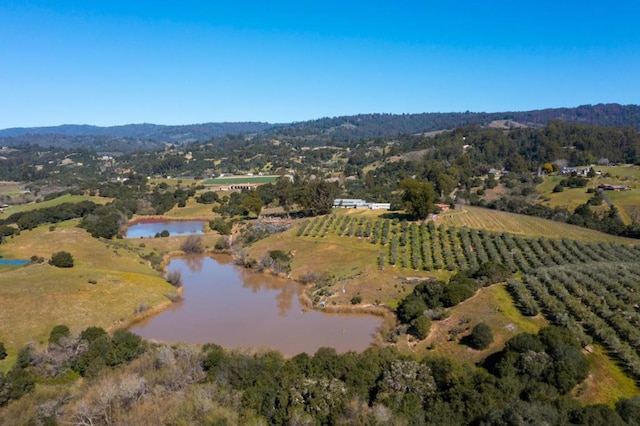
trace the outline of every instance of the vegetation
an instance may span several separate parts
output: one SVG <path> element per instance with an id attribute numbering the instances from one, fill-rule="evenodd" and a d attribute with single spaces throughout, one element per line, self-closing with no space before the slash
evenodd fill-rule
<path id="1" fill-rule="evenodd" d="M 10 205 L 0 216 L 1 256 L 33 260 L 22 268 L 3 268 L 0 291 L 0 358 L 0 417 L 28 424 L 133 424 L 138 417 L 169 424 L 307 424 L 440 424 L 444 418 L 452 424 L 594 424 L 631 422 L 639 416 L 638 389 L 629 378 L 640 380 L 638 297 L 639 226 L 637 210 L 640 173 L 613 163 L 640 163 L 640 140 L 635 107 L 599 106 L 568 110 L 509 114 L 381 115 L 334 118 L 274 127 L 244 126 L 253 135 L 219 134 L 211 140 L 166 146 L 152 152 L 127 149 L 122 156 L 98 155 L 90 148 L 69 150 L 71 139 L 61 137 L 52 148 L 22 144 L 27 136 L 13 136 L 17 149 L 4 150 L 0 178 L 24 182 L 1 186 L 0 203 Z M 158 307 L 173 300 L 183 277 L 172 272 L 162 278 L 163 255 L 170 252 L 201 253 L 214 246 L 232 251 L 244 265 L 301 280 L 310 303 L 338 310 L 396 312 L 399 325 L 387 320 L 378 339 L 390 347 L 373 347 L 361 354 L 338 354 L 329 348 L 287 359 L 276 353 L 228 351 L 213 344 L 200 347 L 147 344 L 121 328 L 143 307 Z M 122 228 L 134 216 L 199 217 L 210 225 L 203 236 L 132 241 L 120 239 Z M 334 198 L 356 198 L 391 203 L 395 212 L 331 211 Z M 222 174 L 253 174 L 259 185 L 243 191 L 220 191 L 221 180 L 204 179 Z M 72 261 L 74 273 L 39 262 L 50 253 L 52 266 L 64 252 Z M 598 193 L 598 184 L 625 184 L 631 191 Z M 152 135 L 129 146 L 147 149 L 158 146 Z M 95 138 L 95 147 L 115 147 L 123 144 L 107 138 Z M 561 113 L 570 120 L 580 116 L 581 125 L 548 120 Z M 571 395 L 607 405 L 578 404 Z M 602 127 L 586 122 L 637 127 Z M 542 124 L 528 128 L 514 121 Z M 425 130 L 453 129 L 428 135 Z M 435 204 L 452 207 L 440 212 Z"/>
<path id="2" fill-rule="evenodd" d="M 61 268 L 70 268 L 74 266 L 74 260 L 72 254 L 66 251 L 61 251 L 54 253 L 49 261 L 51 265 Z"/>
<path id="3" fill-rule="evenodd" d="M 213 343 L 200 348 L 177 345 L 146 345 L 129 332 L 121 330 L 110 336 L 96 328 L 88 329 L 43 353 L 29 346 L 21 351 L 21 360 L 7 376 L 0 375 L 0 406 L 15 401 L 2 411 L 6 418 L 21 418 L 28 422 L 76 422 L 120 424 L 143 418 L 151 409 L 155 422 L 224 422 L 280 424 L 299 422 L 394 424 L 405 422 L 439 424 L 445 419 L 456 424 L 496 423 L 515 418 L 531 422 L 543 419 L 554 424 L 566 422 L 578 424 L 596 412 L 617 424 L 633 417 L 638 407 L 637 398 L 622 398 L 614 408 L 604 405 L 583 406 L 567 396 L 574 385 L 586 377 L 588 364 L 570 331 L 550 326 L 537 334 L 521 333 L 509 340 L 503 349 L 486 360 L 483 365 L 489 373 L 475 368 L 463 368 L 455 360 L 430 356 L 418 362 L 390 348 L 371 348 L 361 353 L 338 354 L 331 348 L 321 348 L 314 355 L 301 354 L 287 360 L 276 352 L 250 353 L 225 350 Z M 61 379 L 78 373 L 90 379 L 81 387 L 67 391 L 53 388 L 46 394 L 34 392 L 34 380 Z M 205 401 L 197 397 L 209 395 Z"/>
<path id="4" fill-rule="evenodd" d="M 200 235 L 193 234 L 188 236 L 182 244 L 181 247 L 182 250 L 185 254 L 190 255 L 201 254 L 204 250 L 202 238 Z"/>
<path id="5" fill-rule="evenodd" d="M 475 349 L 481 350 L 487 348 L 493 341 L 493 334 L 490 327 L 485 323 L 482 322 L 474 326 L 469 337 L 469 345 Z"/>

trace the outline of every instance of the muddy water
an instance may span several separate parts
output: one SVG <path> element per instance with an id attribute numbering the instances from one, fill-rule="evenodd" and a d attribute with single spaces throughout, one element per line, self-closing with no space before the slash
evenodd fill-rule
<path id="1" fill-rule="evenodd" d="M 311 310 L 304 312 L 298 300 L 302 287 L 298 284 L 285 280 L 252 272 L 234 265 L 228 256 L 212 258 L 173 259 L 167 271 L 179 270 L 182 275 L 184 286 L 184 301 L 172 305 L 169 309 L 134 326 L 130 329 L 145 338 L 171 342 L 200 343 L 214 342 L 228 348 L 249 347 L 268 347 L 279 351 L 288 357 L 303 352 L 311 354 L 323 346 L 334 347 L 339 353 L 351 350 L 360 351 L 369 346 L 381 322 L 380 318 L 372 315 L 334 314 Z"/>
<path id="2" fill-rule="evenodd" d="M 148 219 L 136 223 L 132 225 L 127 229 L 126 238 L 154 237 L 158 233 L 167 230 L 170 236 L 193 234 L 203 234 L 204 221 L 172 221 Z"/>

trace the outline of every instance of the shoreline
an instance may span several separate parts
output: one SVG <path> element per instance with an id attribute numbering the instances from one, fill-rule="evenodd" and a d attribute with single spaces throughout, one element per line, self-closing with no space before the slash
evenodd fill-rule
<path id="1" fill-rule="evenodd" d="M 308 285 L 305 285 L 294 279 L 276 276 L 279 278 L 290 280 L 300 286 L 302 290 L 298 296 L 298 301 L 304 310 L 311 310 L 336 314 L 372 315 L 383 319 L 380 325 L 376 330 L 375 335 L 370 343 L 369 347 L 386 345 L 383 338 L 383 330 L 395 326 L 395 315 L 389 307 L 372 305 L 327 305 L 321 308 L 314 306 L 306 291 Z M 106 330 L 111 334 L 118 329 L 125 328 L 129 328 L 138 323 L 163 312 L 176 302 L 169 300 L 165 302 L 150 308 L 141 313 L 134 315 L 133 317 L 111 326 Z M 184 252 L 178 250 L 169 252 L 164 255 L 160 265 L 163 275 L 166 274 L 166 269 L 169 263 L 175 258 L 185 256 Z M 229 250 L 212 252 L 206 250 L 201 256 L 207 256 L 215 259 L 215 255 L 225 255 L 233 257 Z M 250 270 L 252 274 L 273 275 L 267 271 L 259 272 L 252 268 L 244 268 Z M 181 287 L 177 289 L 181 297 L 184 297 L 184 288 Z"/>

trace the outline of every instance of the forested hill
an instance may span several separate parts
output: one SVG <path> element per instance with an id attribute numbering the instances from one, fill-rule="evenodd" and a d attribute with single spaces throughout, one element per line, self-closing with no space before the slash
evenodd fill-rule
<path id="1" fill-rule="evenodd" d="M 488 113 L 480 112 L 401 114 L 366 114 L 329 118 L 286 124 L 274 124 L 258 122 L 214 123 L 169 126 L 150 124 L 136 124 L 108 127 L 81 125 L 65 125 L 53 127 L 15 128 L 0 130 L 0 145 L 6 146 L 35 145 L 68 148 L 86 148 L 98 151 L 121 151 L 152 150 L 165 143 L 174 143 L 178 144 L 197 141 L 205 141 L 230 134 L 250 134 L 263 133 L 293 137 L 310 138 L 321 136 L 321 140 L 356 140 L 364 138 L 387 137 L 403 134 L 411 134 L 451 129 L 469 125 L 487 126 L 498 120 L 507 120 L 506 126 L 525 126 L 536 127 L 545 125 L 552 120 L 593 125 L 631 127 L 640 130 L 640 105 L 599 104 L 568 108 L 549 109 L 521 112 L 504 112 Z"/>
<path id="2" fill-rule="evenodd" d="M 391 136 L 403 133 L 410 134 L 452 129 L 470 125 L 487 126 L 497 120 L 508 120 L 514 124 L 535 127 L 543 126 L 553 120 L 559 120 L 564 122 L 608 126 L 632 127 L 640 131 L 640 105 L 599 104 L 597 105 L 587 105 L 574 108 L 562 108 L 517 112 L 476 113 L 472 112 L 456 113 L 429 113 L 396 115 L 392 114 L 364 114 L 352 116 L 325 118 L 297 123 L 285 127 L 272 130 L 292 136 L 302 136 L 312 134 L 330 134 L 337 138 L 363 138 Z"/>
<path id="3" fill-rule="evenodd" d="M 169 142 L 173 141 L 179 143 L 200 140 L 207 140 L 213 137 L 224 136 L 228 134 L 247 134 L 261 132 L 274 126 L 268 123 L 254 122 L 236 122 L 232 123 L 223 122 L 219 123 L 211 123 L 183 125 L 132 124 L 119 126 L 103 127 L 87 125 L 64 125 L 49 127 L 15 128 L 0 130 L 0 137 L 18 137 L 30 135 L 60 135 L 76 137 L 81 136 L 105 136 L 125 138 L 136 138 L 155 141 Z"/>
<path id="4" fill-rule="evenodd" d="M 44 147 L 52 147 L 71 149 L 85 148 L 97 151 L 117 151 L 127 153 L 138 151 L 154 150 L 166 143 L 180 144 L 199 141 L 205 141 L 230 134 L 249 134 L 258 133 L 275 126 L 273 124 L 256 122 L 237 122 L 235 123 L 210 123 L 187 125 L 132 124 L 120 126 L 104 127 L 85 125 L 64 125 L 51 127 L 13 128 L 0 130 L 0 146 L 20 146 L 29 144 Z"/>

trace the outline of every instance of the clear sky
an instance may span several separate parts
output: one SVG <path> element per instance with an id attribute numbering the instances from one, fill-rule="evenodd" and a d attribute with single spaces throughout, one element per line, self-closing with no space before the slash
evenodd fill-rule
<path id="1" fill-rule="evenodd" d="M 525 110 L 613 102 L 624 104 L 640 104 L 640 4 L 639 0 L 437 1 L 357 1 L 341 0 L 251 1 L 226 2 L 185 0 L 179 1 L 93 0 L 59 1 L 0 0 L 0 128 L 70 124 L 118 125 L 131 123 L 182 124 L 224 121 L 292 122 L 323 117 L 375 112 L 398 113 Z"/>

